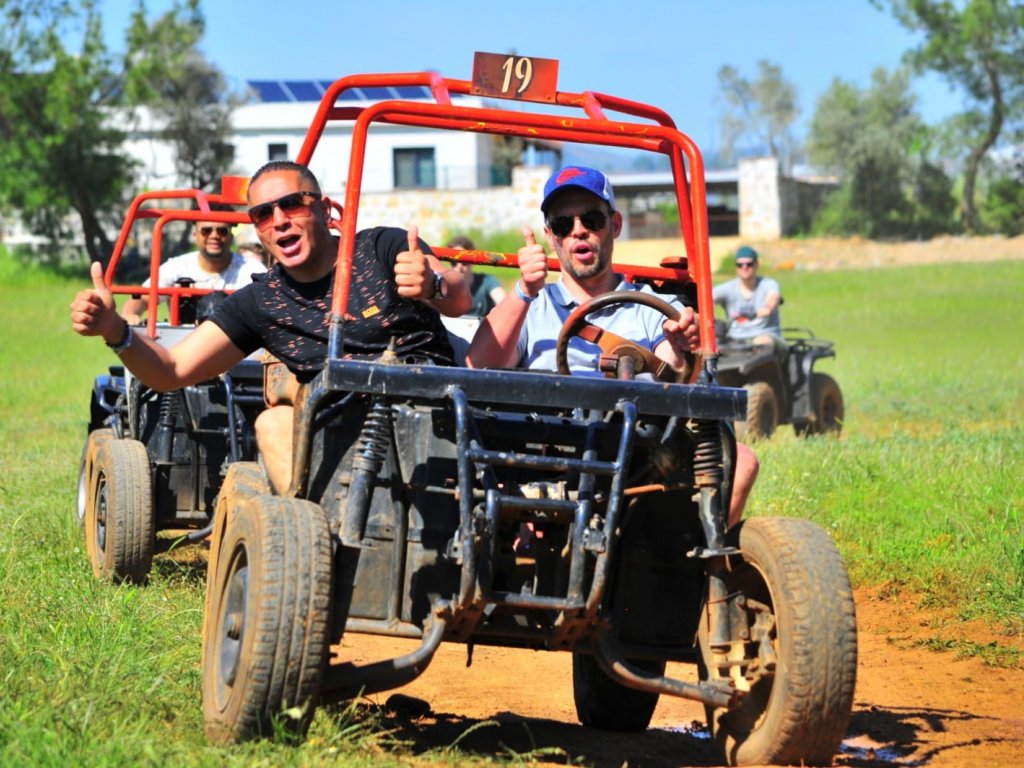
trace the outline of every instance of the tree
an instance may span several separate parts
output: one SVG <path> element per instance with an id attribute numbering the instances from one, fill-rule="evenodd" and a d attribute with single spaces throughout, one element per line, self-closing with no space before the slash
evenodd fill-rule
<path id="1" fill-rule="evenodd" d="M 840 177 L 841 185 L 816 220 L 814 229 L 833 233 L 856 234 L 872 237 L 927 236 L 946 229 L 954 203 L 948 182 L 941 170 L 927 159 L 930 134 L 915 109 L 915 99 L 909 90 L 910 76 L 906 69 L 891 73 L 880 67 L 873 73 L 871 87 L 864 91 L 837 78 L 818 102 L 808 137 L 808 152 L 812 162 L 833 171 Z"/>
<path id="2" fill-rule="evenodd" d="M 960 215 L 965 229 L 973 232 L 981 229 L 974 198 L 979 170 L 986 154 L 998 142 L 1008 120 L 1019 119 L 1024 113 L 1024 6 L 1017 0 L 967 0 L 957 3 L 946 0 L 889 0 L 895 17 L 907 28 L 925 32 L 926 37 L 922 44 L 908 54 L 908 59 L 918 71 L 933 70 L 946 76 L 950 83 L 963 89 L 974 104 L 962 123 L 976 125 L 970 134 L 970 150 L 965 164 L 963 194 Z"/>
<path id="3" fill-rule="evenodd" d="M 85 4 L 81 15 L 72 14 L 63 3 L 0 0 L 5 24 L 3 49 L 0 57 L 0 199 L 6 208 L 18 209 L 28 229 L 59 243 L 66 235 L 66 214 L 73 209 L 79 216 L 88 253 L 93 260 L 109 253 L 112 245 L 104 227 L 103 212 L 120 200 L 130 179 L 131 163 L 118 152 L 124 135 L 110 125 L 102 108 L 115 100 L 117 91 L 109 59 L 103 47 L 100 20 L 91 2 Z M 83 24 L 79 51 L 72 53 L 66 48 L 64 31 L 77 22 Z"/>
<path id="4" fill-rule="evenodd" d="M 121 152 L 125 136 L 123 115 L 130 106 L 148 105 L 166 116 L 182 175 L 204 187 L 221 174 L 231 159 L 224 137 L 229 123 L 223 111 L 202 112 L 221 93 L 214 86 L 224 78 L 197 53 L 204 26 L 197 0 L 177 4 L 152 24 L 147 24 L 141 0 L 136 7 L 123 58 L 114 57 L 104 46 L 100 13 L 94 0 L 0 0 L 0 44 L 0 201 L 6 210 L 18 210 L 28 229 L 59 243 L 68 237 L 68 213 L 77 213 L 90 260 L 106 260 L 113 248 L 108 232 L 133 188 L 133 163 Z"/>
<path id="5" fill-rule="evenodd" d="M 778 159 L 782 168 L 789 169 L 794 159 L 795 145 L 791 128 L 799 114 L 795 87 L 784 79 L 780 67 L 762 59 L 758 64 L 759 78 L 752 82 L 740 76 L 737 70 L 729 65 L 722 66 L 718 73 L 719 84 L 727 108 L 720 121 L 722 136 L 722 155 L 724 159 L 734 157 L 739 140 L 744 139 L 766 147 L 770 155 Z"/>
<path id="6" fill-rule="evenodd" d="M 231 113 L 239 100 L 227 90 L 225 78 L 219 69 L 206 60 L 197 47 L 205 32 L 205 21 L 199 9 L 199 0 L 188 0 L 183 6 L 179 4 L 151 24 L 147 22 L 141 2 L 136 8 L 127 34 L 130 66 L 126 66 L 126 100 L 131 105 L 148 105 L 164 124 L 163 136 L 173 146 L 177 173 L 191 188 L 212 189 L 229 169 L 234 157 L 234 147 L 227 139 L 231 130 Z"/>

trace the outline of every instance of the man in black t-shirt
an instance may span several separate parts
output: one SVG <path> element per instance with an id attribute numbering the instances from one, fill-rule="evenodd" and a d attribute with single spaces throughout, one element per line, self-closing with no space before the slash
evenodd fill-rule
<path id="1" fill-rule="evenodd" d="M 103 283 L 100 264 L 92 265 L 93 288 L 80 292 L 70 306 L 73 329 L 83 335 L 102 336 L 130 370 L 148 386 L 161 391 L 173 390 L 220 375 L 261 346 L 284 362 L 303 382 L 312 379 L 326 359 L 327 331 L 337 247 L 328 224 L 332 208 L 309 169 L 295 163 L 277 161 L 263 166 L 251 179 L 248 192 L 249 215 L 275 266 L 258 280 L 232 294 L 211 317 L 173 347 L 166 348 L 134 330 L 117 314 L 112 296 Z M 376 357 L 394 338 L 398 354 L 452 365 L 453 353 L 438 312 L 457 318 L 469 309 L 472 297 L 462 276 L 443 265 L 418 238 L 415 226 L 408 231 L 382 227 L 357 233 L 354 249 L 343 354 L 364 357 Z M 293 412 L 291 405 L 278 405 L 265 410 L 256 421 L 257 441 L 272 485 L 279 493 L 287 490 L 291 479 Z"/>

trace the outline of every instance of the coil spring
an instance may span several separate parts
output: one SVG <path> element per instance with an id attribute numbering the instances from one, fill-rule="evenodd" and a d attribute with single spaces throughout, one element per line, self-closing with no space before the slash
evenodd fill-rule
<path id="1" fill-rule="evenodd" d="M 357 443 L 355 455 L 353 459 L 353 468 L 378 472 L 382 466 L 387 453 L 391 435 L 391 410 L 383 400 L 376 399 L 364 421 L 364 425 Z"/>
<path id="2" fill-rule="evenodd" d="M 697 485 L 717 485 L 723 479 L 723 466 L 724 458 L 720 427 L 719 422 L 708 420 L 699 420 L 696 425 L 696 445 L 694 451 L 694 474 Z"/>
<path id="3" fill-rule="evenodd" d="M 165 392 L 160 394 L 159 399 L 159 419 L 158 423 L 163 426 L 173 426 L 175 420 L 176 412 L 177 397 L 175 392 Z"/>

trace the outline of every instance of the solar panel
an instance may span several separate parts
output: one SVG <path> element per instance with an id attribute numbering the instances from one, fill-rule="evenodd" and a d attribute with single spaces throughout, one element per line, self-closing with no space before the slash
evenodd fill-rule
<path id="1" fill-rule="evenodd" d="M 247 81 L 248 86 L 255 90 L 261 102 L 270 103 L 319 101 L 327 89 L 333 84 L 333 80 L 305 80 L 299 81 L 290 80 L 286 81 Z M 415 86 L 379 87 L 349 88 L 339 96 L 339 101 L 377 101 L 396 98 L 409 99 L 433 99 L 429 86 Z M 462 95 L 453 93 L 453 98 Z"/>
<path id="2" fill-rule="evenodd" d="M 284 85 L 291 91 L 297 101 L 319 101 L 323 93 L 315 81 L 284 81 Z"/>
<path id="3" fill-rule="evenodd" d="M 249 81 L 248 85 L 256 91 L 261 101 L 273 103 L 288 102 L 292 100 L 277 81 Z"/>
<path id="4" fill-rule="evenodd" d="M 411 98 L 431 98 L 431 93 L 428 87 L 422 86 L 398 86 L 391 89 L 396 92 L 400 98 L 410 99 Z"/>
<path id="5" fill-rule="evenodd" d="M 370 87 L 359 89 L 367 100 L 385 100 L 394 98 L 389 89 L 382 87 Z"/>

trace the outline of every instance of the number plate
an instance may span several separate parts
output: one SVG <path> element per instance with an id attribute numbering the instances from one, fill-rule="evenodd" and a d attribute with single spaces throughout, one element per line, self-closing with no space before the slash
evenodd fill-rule
<path id="1" fill-rule="evenodd" d="M 473 75 L 470 93 L 481 96 L 539 102 L 554 103 L 557 90 L 558 60 L 519 56 L 512 54 L 497 54 L 477 52 L 474 57 Z"/>

